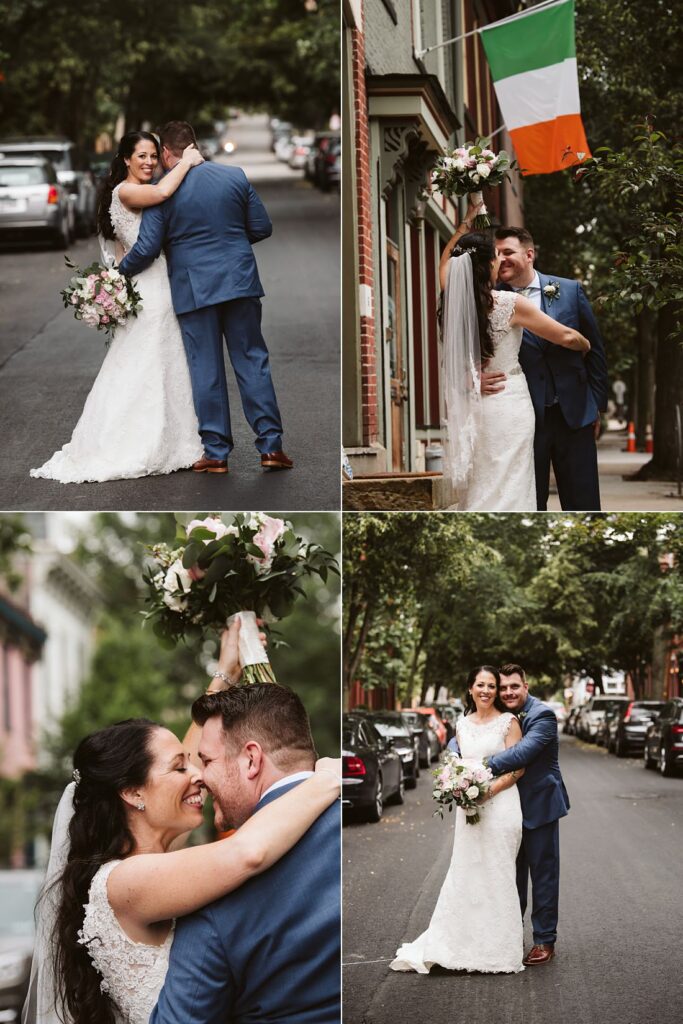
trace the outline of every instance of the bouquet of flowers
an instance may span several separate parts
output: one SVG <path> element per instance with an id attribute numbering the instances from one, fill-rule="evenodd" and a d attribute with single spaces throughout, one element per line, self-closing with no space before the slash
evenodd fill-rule
<path id="1" fill-rule="evenodd" d="M 244 678 L 248 682 L 276 682 L 267 656 L 259 640 L 258 616 L 268 625 L 289 615 L 298 595 L 306 596 L 300 585 L 302 578 L 316 574 L 325 582 L 330 571 L 338 574 L 336 559 L 319 545 L 307 543 L 295 534 L 291 523 L 260 513 L 234 513 L 231 523 L 226 523 L 217 515 L 192 520 L 186 527 L 180 520 L 176 536 L 177 548 L 162 543 L 152 546 L 153 565 L 143 576 L 150 590 L 147 600 L 151 607 L 144 619 L 152 621 L 154 632 L 164 645 L 172 647 L 180 640 L 200 638 L 209 630 L 221 630 L 238 616 L 241 622 L 239 645 Z"/>
<path id="2" fill-rule="evenodd" d="M 503 149 L 496 154 L 486 146 L 489 140 L 477 139 L 476 143 L 467 143 L 448 154 L 438 158 L 436 166 L 432 172 L 432 187 L 443 195 L 449 197 L 459 197 L 471 194 L 473 203 L 482 205 L 482 209 L 475 219 L 473 227 L 477 229 L 488 227 L 491 222 L 484 205 L 481 189 L 482 185 L 498 186 L 509 177 L 509 171 L 517 165 Z"/>
<path id="3" fill-rule="evenodd" d="M 432 796 L 439 805 L 434 813 L 442 818 L 445 806 L 451 812 L 454 805 L 464 810 L 467 823 L 474 825 L 480 821 L 480 808 L 478 801 L 487 791 L 493 778 L 492 770 L 482 765 L 475 766 L 465 763 L 458 755 L 447 751 L 442 757 L 440 766 L 433 771 L 435 781 Z"/>
<path id="4" fill-rule="evenodd" d="M 141 298 L 133 283 L 115 268 L 107 268 L 96 262 L 83 270 L 78 267 L 66 256 L 65 263 L 77 272 L 70 280 L 69 286 L 61 292 L 65 308 L 73 308 L 76 319 L 84 321 L 89 327 L 105 331 L 111 339 L 117 326 L 124 323 L 131 316 L 137 316 L 142 304 Z"/>

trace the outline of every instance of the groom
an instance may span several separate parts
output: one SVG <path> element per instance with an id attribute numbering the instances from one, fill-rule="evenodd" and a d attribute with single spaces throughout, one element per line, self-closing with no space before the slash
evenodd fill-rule
<path id="1" fill-rule="evenodd" d="M 240 168 L 205 162 L 188 175 L 171 198 L 161 204 L 144 209 L 137 242 L 119 265 L 121 272 L 129 276 L 143 272 L 164 249 L 167 256 L 173 307 L 179 322 L 189 367 L 195 409 L 205 454 L 192 468 L 195 472 L 228 473 L 228 459 L 233 443 L 223 352 L 224 339 L 237 381 L 244 413 L 255 435 L 263 469 L 292 469 L 293 463 L 282 450 L 282 422 L 271 378 L 267 346 L 261 332 L 261 298 L 264 294 L 251 245 L 270 236 L 273 228 L 263 205 Z M 186 146 L 196 143 L 194 131 L 187 122 L 171 121 L 160 130 L 163 166 L 168 173 L 179 161 Z"/>
<path id="2" fill-rule="evenodd" d="M 517 782 L 523 817 L 522 841 L 517 859 L 517 885 L 523 918 L 527 906 L 529 874 L 532 882 L 532 910 L 533 946 L 522 962 L 528 966 L 547 964 L 553 958 L 557 932 L 559 895 L 559 819 L 568 813 L 569 801 L 559 768 L 557 719 L 551 709 L 529 694 L 524 670 L 517 663 L 501 666 L 499 696 L 506 709 L 517 716 L 522 730 L 522 740 L 504 751 L 484 760 L 496 777 L 523 767 L 526 773 Z M 457 751 L 454 739 L 448 747 Z"/>
<path id="3" fill-rule="evenodd" d="M 536 417 L 534 445 L 537 509 L 547 511 L 551 462 L 555 474 L 561 506 L 564 511 L 600 511 L 600 501 L 596 443 L 601 413 L 607 408 L 608 380 L 604 347 L 591 306 L 577 280 L 550 277 L 537 272 L 534 267 L 535 251 L 533 239 L 525 228 L 501 227 L 495 231 L 497 252 L 502 256 L 499 272 L 499 288 L 523 293 L 542 311 L 564 325 L 577 329 L 589 339 L 592 348 L 587 356 L 550 343 L 524 329 L 519 360 L 526 377 Z M 483 373 L 482 392 L 493 393 L 504 386 L 505 374 Z"/>
<path id="4" fill-rule="evenodd" d="M 149 1024 L 300 1024 L 340 1024 L 340 815 L 338 802 L 327 809 L 292 850 L 266 871 L 228 895 L 177 923 L 166 981 Z M 316 755 L 305 709 L 293 691 L 275 684 L 241 686 L 199 698 L 192 707 L 194 722 L 203 727 L 199 749 L 205 785 L 213 796 L 217 828 L 240 827 L 261 806 L 275 800 L 312 773 Z"/>

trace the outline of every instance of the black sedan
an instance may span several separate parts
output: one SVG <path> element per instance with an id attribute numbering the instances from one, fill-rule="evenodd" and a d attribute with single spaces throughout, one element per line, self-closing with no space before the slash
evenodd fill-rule
<path id="1" fill-rule="evenodd" d="M 404 709 L 400 712 L 404 721 L 411 731 L 413 735 L 418 737 L 419 749 L 419 767 L 428 768 L 432 762 L 438 759 L 441 749 L 438 737 L 430 725 L 426 717 L 413 710 Z"/>
<path id="2" fill-rule="evenodd" d="M 631 701 L 625 708 L 619 708 L 614 714 L 606 715 L 605 721 L 607 732 L 605 744 L 609 752 L 613 752 L 619 757 L 631 755 L 642 755 L 647 729 L 650 723 L 660 712 L 664 705 L 663 701 L 642 701 Z"/>
<path id="3" fill-rule="evenodd" d="M 355 811 L 367 821 L 376 822 L 381 819 L 385 803 L 392 801 L 400 805 L 404 801 L 405 785 L 400 756 L 382 736 L 366 716 L 349 713 L 343 716 L 342 749 L 342 806 Z"/>
<path id="4" fill-rule="evenodd" d="M 678 697 L 666 702 L 661 711 L 651 722 L 646 731 L 643 756 L 645 768 L 658 767 L 662 775 L 670 776 L 683 766 L 683 698 Z"/>
<path id="5" fill-rule="evenodd" d="M 388 741 L 401 758 L 403 774 L 406 788 L 411 789 L 416 787 L 419 774 L 419 758 L 411 733 L 404 723 L 400 712 L 387 710 L 380 712 L 368 712 L 368 718 L 383 738 Z"/>

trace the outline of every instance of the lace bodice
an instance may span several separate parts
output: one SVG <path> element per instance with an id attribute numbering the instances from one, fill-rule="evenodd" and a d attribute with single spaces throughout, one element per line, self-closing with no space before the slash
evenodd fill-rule
<path id="1" fill-rule="evenodd" d="M 479 724 L 473 721 L 470 716 L 460 716 L 457 724 L 456 735 L 461 756 L 466 759 L 481 761 L 484 757 L 488 757 L 505 749 L 505 739 L 511 723 L 515 716 L 510 713 L 504 713 L 485 724 Z"/>
<path id="2" fill-rule="evenodd" d="M 117 1024 L 147 1024 L 164 982 L 174 930 L 174 923 L 162 946 L 151 946 L 133 941 L 123 931 L 109 903 L 107 892 L 107 881 L 110 873 L 120 860 L 113 860 L 102 866 L 92 880 L 82 928 L 79 934 L 79 943 L 86 946 L 92 963 L 102 978 L 101 987 L 115 1004 L 117 1011 Z"/>
<path id="3" fill-rule="evenodd" d="M 494 355 L 486 367 L 487 371 L 499 370 L 506 373 L 520 372 L 518 356 L 521 345 L 523 329 L 519 326 L 510 328 L 510 320 L 513 314 L 516 298 L 516 293 L 512 292 L 494 290 L 492 294 L 494 305 L 489 317 L 494 345 Z"/>
<path id="4" fill-rule="evenodd" d="M 118 240 L 128 252 L 136 242 L 141 221 L 141 212 L 134 212 L 128 209 L 120 200 L 119 191 L 123 182 L 121 182 L 113 189 L 110 210 L 110 217 Z"/>

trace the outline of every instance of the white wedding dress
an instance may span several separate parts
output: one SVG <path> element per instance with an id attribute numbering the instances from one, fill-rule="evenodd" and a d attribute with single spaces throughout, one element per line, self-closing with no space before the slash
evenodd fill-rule
<path id="1" fill-rule="evenodd" d="M 515 973 L 523 970 L 523 926 L 516 884 L 516 859 L 522 836 L 522 816 L 517 786 L 513 785 L 482 806 L 479 823 L 468 826 L 463 809 L 457 808 L 452 859 L 428 929 L 414 941 L 401 945 L 391 966 L 393 970 L 426 973 L 436 963 L 448 969 L 493 973 Z M 506 713 L 484 725 L 478 725 L 467 716 L 459 718 L 456 735 L 462 758 L 480 764 L 483 758 L 504 750 L 506 732 L 514 716 Z"/>
<path id="2" fill-rule="evenodd" d="M 174 924 L 162 946 L 151 946 L 133 941 L 124 932 L 115 916 L 107 897 L 107 879 L 119 860 L 113 860 L 102 866 L 93 877 L 89 892 L 89 901 L 86 905 L 83 925 L 79 935 L 79 942 L 86 947 L 95 968 L 102 977 L 101 987 L 115 1005 L 117 1024 L 147 1024 L 165 980 L 174 932 Z"/>
<path id="3" fill-rule="evenodd" d="M 193 404 L 189 372 L 179 326 L 173 311 L 166 261 L 162 253 L 149 268 L 134 279 L 142 300 L 142 308 L 138 316 L 116 330 L 71 439 L 40 468 L 31 470 L 31 476 L 57 480 L 64 483 L 133 478 L 154 474 L 164 474 L 189 467 L 204 454 Z M 128 252 L 137 239 L 142 214 L 127 209 L 119 199 L 119 184 L 113 191 L 110 214 L 118 240 Z"/>
<path id="4" fill-rule="evenodd" d="M 490 318 L 494 355 L 485 367 L 487 372 L 502 371 L 507 375 L 504 391 L 482 396 L 481 413 L 473 456 L 472 473 L 465 488 L 458 495 L 457 509 L 461 511 L 535 511 L 537 507 L 533 448 L 535 425 L 535 416 L 525 376 L 518 360 L 523 331 L 522 327 L 510 327 L 516 296 L 514 292 L 492 291 L 494 305 Z"/>

